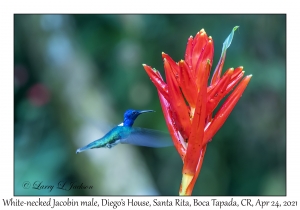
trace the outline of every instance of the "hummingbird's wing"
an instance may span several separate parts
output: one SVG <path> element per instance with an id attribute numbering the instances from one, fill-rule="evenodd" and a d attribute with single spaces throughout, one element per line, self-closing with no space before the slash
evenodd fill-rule
<path id="1" fill-rule="evenodd" d="M 152 147 L 164 147 L 173 146 L 173 143 L 171 138 L 169 134 L 160 131 L 142 128 L 136 127 L 131 127 L 132 131 L 131 131 L 129 136 L 125 138 L 120 140 L 120 143 L 125 144 L 130 144 L 139 146 Z"/>

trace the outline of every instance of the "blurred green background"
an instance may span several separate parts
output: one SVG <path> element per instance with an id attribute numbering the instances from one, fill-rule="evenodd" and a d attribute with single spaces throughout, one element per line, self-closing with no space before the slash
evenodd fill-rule
<path id="1" fill-rule="evenodd" d="M 223 42 L 235 25 L 240 26 L 228 51 L 223 71 L 231 67 L 244 66 L 245 75 L 254 74 L 242 97 L 224 125 L 209 144 L 201 171 L 192 195 L 286 195 L 286 15 L 14 15 L 14 190 L 15 195 L 178 195 L 181 180 L 182 162 L 174 147 L 155 149 L 120 144 L 112 149 L 96 149 L 75 155 L 76 149 L 104 135 L 111 127 L 121 122 L 125 109 L 153 109 L 157 112 L 140 116 L 136 121 L 135 126 L 143 127 L 167 131 L 156 90 L 142 67 L 144 63 L 156 68 L 164 75 L 161 51 L 168 53 L 176 62 L 183 58 L 188 37 L 196 34 L 202 27 L 214 40 L 215 52 L 213 69 L 219 59 Z M 57 189 L 58 183 L 65 183 L 65 188 L 73 182 L 77 185 L 93 186 L 91 189 Z M 52 191 L 42 187 L 55 186 Z"/>

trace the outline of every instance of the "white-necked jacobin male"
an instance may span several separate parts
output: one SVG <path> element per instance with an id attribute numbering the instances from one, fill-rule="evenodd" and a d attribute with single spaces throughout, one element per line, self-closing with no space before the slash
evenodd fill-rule
<path id="1" fill-rule="evenodd" d="M 167 147 L 173 145 L 170 135 L 166 133 L 154 130 L 136 127 L 132 127 L 136 119 L 140 114 L 150 112 L 155 112 L 152 110 L 145 110 L 141 111 L 135 110 L 127 110 L 124 114 L 124 119 L 122 123 L 115 127 L 111 130 L 105 135 L 101 138 L 92 142 L 84 147 L 77 149 L 76 154 L 89 149 L 90 149 L 107 147 L 105 148 L 111 148 L 119 143 L 124 144 L 130 144 L 139 146 L 154 147 Z"/>

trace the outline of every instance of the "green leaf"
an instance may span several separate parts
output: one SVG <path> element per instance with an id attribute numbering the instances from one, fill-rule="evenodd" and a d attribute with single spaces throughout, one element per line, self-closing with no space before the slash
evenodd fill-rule
<path id="1" fill-rule="evenodd" d="M 223 44 L 222 52 L 221 54 L 221 58 L 220 58 L 221 60 L 223 55 L 226 51 L 228 47 L 229 49 L 229 45 L 230 46 L 233 39 L 234 34 L 235 30 L 236 30 L 240 27 L 239 26 L 235 26 L 232 31 L 226 39 Z"/>

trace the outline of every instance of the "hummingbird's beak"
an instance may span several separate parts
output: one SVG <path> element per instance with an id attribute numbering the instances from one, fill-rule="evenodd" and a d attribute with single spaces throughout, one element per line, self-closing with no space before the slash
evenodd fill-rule
<path id="1" fill-rule="evenodd" d="M 141 114 L 149 112 L 156 112 L 153 110 L 141 110 L 143 111 L 138 111 L 139 114 Z"/>

